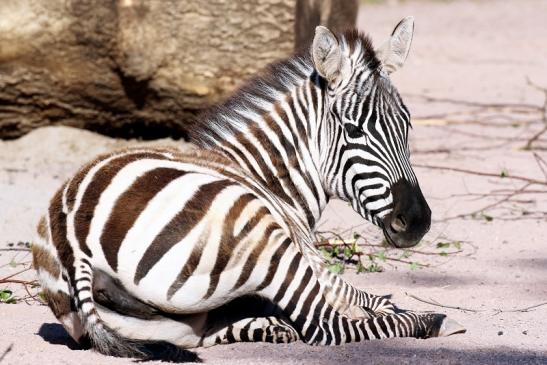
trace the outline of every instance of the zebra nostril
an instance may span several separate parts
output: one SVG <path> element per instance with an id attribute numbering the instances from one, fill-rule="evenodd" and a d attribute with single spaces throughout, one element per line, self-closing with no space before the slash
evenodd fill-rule
<path id="1" fill-rule="evenodd" d="M 391 226 L 392 230 L 398 233 L 406 231 L 407 225 L 406 226 L 406 221 L 403 215 L 399 214 L 397 214 L 391 221 Z"/>

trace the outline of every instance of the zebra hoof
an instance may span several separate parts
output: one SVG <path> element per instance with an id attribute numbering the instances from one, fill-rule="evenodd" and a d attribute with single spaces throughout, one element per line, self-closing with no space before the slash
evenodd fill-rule
<path id="1" fill-rule="evenodd" d="M 452 335 L 466 332 L 466 329 L 461 325 L 455 321 L 447 317 L 445 317 L 442 322 L 438 332 L 437 337 L 446 337 Z"/>

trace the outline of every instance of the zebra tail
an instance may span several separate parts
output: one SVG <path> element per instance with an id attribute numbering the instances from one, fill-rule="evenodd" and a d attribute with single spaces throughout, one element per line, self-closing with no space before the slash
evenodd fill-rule
<path id="1" fill-rule="evenodd" d="M 154 360 L 160 360 L 173 362 L 188 361 L 199 361 L 197 355 L 168 342 L 160 341 L 133 339 L 125 337 L 109 326 L 100 318 L 92 292 L 92 276 L 93 270 L 92 266 L 87 259 L 81 258 L 76 266 L 76 270 L 74 278 L 74 296 L 76 300 L 79 316 L 82 321 L 85 330 L 94 349 L 99 352 L 106 355 L 118 357 L 129 357 L 136 358 L 147 361 Z"/>

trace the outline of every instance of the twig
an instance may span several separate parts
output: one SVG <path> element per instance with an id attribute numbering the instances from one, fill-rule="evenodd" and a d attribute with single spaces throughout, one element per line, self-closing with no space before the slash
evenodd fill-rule
<path id="1" fill-rule="evenodd" d="M 27 271 L 31 269 L 32 268 L 27 268 L 20 271 L 3 278 L 0 279 L 0 283 L 4 283 L 7 280 L 15 276 Z"/>
<path id="2" fill-rule="evenodd" d="M 385 260 L 394 261 L 403 263 L 411 265 L 413 264 L 422 267 L 428 267 L 431 265 L 427 264 L 423 264 L 418 262 L 406 260 L 398 259 L 397 258 L 385 257 Z"/>
<path id="3" fill-rule="evenodd" d="M 418 301 L 435 306 L 452 309 L 454 309 L 472 312 L 485 312 L 489 310 L 484 309 L 483 310 L 479 309 L 475 309 L 457 306 L 447 305 L 441 304 L 433 299 L 428 300 L 424 299 L 412 294 L 405 292 L 405 296 L 406 295 Z M 533 309 L 543 306 L 547 305 L 547 302 L 543 302 L 538 304 L 533 305 L 522 308 L 514 309 L 490 309 L 490 311 L 496 312 L 496 314 L 503 313 L 527 312 Z"/>
<path id="4" fill-rule="evenodd" d="M 7 172 L 12 172 L 16 173 L 21 172 L 28 172 L 28 170 L 27 169 L 15 168 L 11 168 L 6 167 L 2 168 L 2 169 Z"/>
<path id="5" fill-rule="evenodd" d="M 442 219 L 443 221 L 455 219 L 462 218 L 470 216 L 475 216 L 476 214 L 483 213 L 489 209 L 491 209 L 511 200 L 514 196 L 521 193 L 525 191 L 531 184 L 529 183 L 509 194 L 508 194 L 503 198 L 485 206 L 472 212 L 468 213 L 464 213 Z"/>
<path id="6" fill-rule="evenodd" d="M 495 311 L 499 313 L 505 313 L 524 312 L 528 312 L 533 309 L 546 305 L 547 305 L 547 302 L 544 302 L 530 306 L 522 308 L 514 309 L 510 310 L 506 310 L 496 309 Z"/>
<path id="7" fill-rule="evenodd" d="M 469 174 L 480 176 L 492 177 L 496 178 L 505 179 L 509 179 L 527 182 L 531 184 L 538 185 L 542 185 L 547 186 L 547 181 L 543 181 L 526 177 L 514 175 L 507 174 L 502 176 L 501 174 L 497 173 L 493 173 L 477 171 L 459 168 L 444 166 L 431 165 L 419 164 L 413 164 L 414 167 L 426 168 L 431 169 L 450 171 Z"/>
<path id="8" fill-rule="evenodd" d="M 546 166 L 547 168 L 547 163 L 541 156 L 534 152 L 534 158 L 535 158 L 540 170 L 542 171 L 547 182 L 547 173 Z"/>
<path id="9" fill-rule="evenodd" d="M 534 142 L 536 142 L 546 131 L 547 133 L 547 123 L 542 129 L 535 134 L 529 139 L 524 147 L 525 150 L 530 150 L 534 148 L 532 146 Z"/>
<path id="10" fill-rule="evenodd" d="M 542 112 L 542 122 L 544 123 L 544 127 L 538 132 L 531 137 L 526 144 L 524 148 L 525 150 L 529 150 L 533 148 L 533 143 L 540 139 L 543 134 L 547 131 L 547 88 L 543 88 L 531 81 L 532 80 L 527 76 L 527 83 L 532 87 L 544 93 L 544 103 L 541 110 Z"/>
<path id="11" fill-rule="evenodd" d="M 0 284 L 5 284 L 10 283 L 14 284 L 31 285 L 37 284 L 37 281 L 35 280 L 28 281 L 16 279 L 0 279 Z"/>
<path id="12" fill-rule="evenodd" d="M 424 99 L 424 101 L 433 102 L 445 103 L 469 106 L 473 107 L 492 108 L 512 108 L 531 109 L 536 110 L 539 108 L 537 106 L 532 104 L 516 103 L 485 103 L 469 101 L 457 99 L 432 97 L 427 95 L 419 94 L 405 94 L 405 96 Z"/>
<path id="13" fill-rule="evenodd" d="M 10 344 L 2 354 L 0 357 L 0 362 L 4 360 L 7 354 L 12 351 L 13 347 L 13 344 Z"/>
<path id="14" fill-rule="evenodd" d="M 440 307 L 454 309 L 472 312 L 483 312 L 486 310 L 473 309 L 464 307 L 448 305 L 444 305 L 434 300 L 429 300 L 423 299 L 412 294 L 405 292 L 405 296 L 406 295 L 418 301 L 428 304 Z"/>

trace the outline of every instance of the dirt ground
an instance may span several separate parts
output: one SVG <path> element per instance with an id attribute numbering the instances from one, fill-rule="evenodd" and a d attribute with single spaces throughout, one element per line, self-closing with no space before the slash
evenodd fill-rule
<path id="1" fill-rule="evenodd" d="M 547 305 L 526 309 L 547 301 L 547 198 L 544 173 L 534 154 L 547 161 L 547 142 L 545 138 L 534 143 L 532 151 L 523 149 L 529 139 L 542 128 L 541 113 L 544 94 L 526 83 L 526 77 L 547 88 L 547 1 L 411 1 L 366 4 L 360 13 L 359 26 L 371 33 L 376 43 L 380 43 L 402 16 L 415 15 L 416 30 L 412 52 L 405 68 L 393 77 L 415 118 L 411 137 L 414 165 L 445 166 L 490 173 L 494 176 L 481 176 L 428 167 L 415 167 L 416 172 L 433 211 L 434 220 L 431 231 L 413 253 L 366 246 L 365 252 L 382 252 L 375 260 L 385 271 L 378 273 L 357 274 L 349 267 L 344 275 L 358 287 L 376 294 L 392 294 L 394 302 L 402 308 L 443 312 L 466 327 L 467 333 L 446 338 L 424 340 L 397 339 L 332 347 L 310 347 L 299 343 L 286 345 L 238 344 L 196 350 L 206 364 L 360 364 L 547 364 Z M 43 128 L 15 141 L 0 142 L 0 259 L 0 279 L 23 270 L 30 258 L 28 252 L 4 250 L 24 248 L 16 243 L 31 241 L 35 225 L 55 190 L 85 161 L 102 152 L 139 142 L 114 140 L 88 132 L 66 128 Z M 131 364 L 133 360 L 111 358 L 75 348 L 47 307 L 21 301 L 17 304 L 0 304 L 0 362 L 7 364 Z M 333 201 L 325 214 L 320 231 L 334 230 L 346 239 L 358 233 L 365 238 L 360 241 L 376 245 L 381 241 L 378 231 L 353 213 L 345 203 Z M 11 288 L 19 298 L 27 295 L 21 285 L 0 285 L 0 289 Z M 435 306 L 413 298 L 408 295 L 447 306 L 463 307 L 467 310 Z M 540 181 L 534 185 L 509 177 L 517 175 Z M 32 279 L 32 272 L 23 272 L 17 278 Z M 164 139 L 154 144 L 178 143 Z"/>

